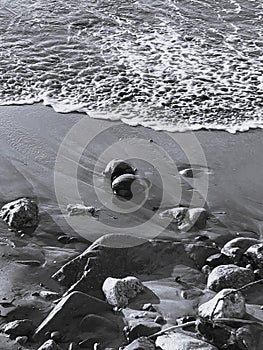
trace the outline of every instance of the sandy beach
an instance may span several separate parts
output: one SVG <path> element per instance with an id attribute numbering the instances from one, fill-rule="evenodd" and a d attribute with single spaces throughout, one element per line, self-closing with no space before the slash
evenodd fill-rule
<path id="1" fill-rule="evenodd" d="M 43 105 L 36 104 L 25 106 L 0 106 L 0 161 L 1 167 L 0 198 L 1 206 L 19 197 L 30 197 L 38 203 L 40 215 L 39 225 L 32 235 L 22 235 L 9 231 L 5 223 L 1 221 L 0 256 L 1 261 L 0 278 L 0 301 L 12 301 L 11 306 L 7 307 L 0 303 L 1 323 L 22 318 L 31 318 L 37 327 L 54 306 L 54 302 L 38 296 L 41 291 L 64 292 L 60 285 L 50 278 L 61 266 L 82 252 L 99 237 L 112 233 L 137 236 L 148 240 L 156 238 L 176 243 L 180 253 L 181 245 L 195 242 L 197 236 L 206 235 L 212 243 L 222 247 L 224 243 L 235 237 L 250 237 L 262 239 L 262 224 L 263 190 L 261 177 L 263 158 L 263 130 L 257 129 L 233 135 L 223 131 L 202 131 L 172 134 L 141 127 L 133 127 L 117 122 L 94 119 L 79 113 L 60 114 Z M 195 263 L 186 254 L 174 263 L 165 255 L 158 259 L 151 273 L 137 275 L 148 289 L 123 311 L 124 318 L 129 319 L 130 315 L 138 312 L 139 304 L 152 303 L 167 322 L 166 326 L 173 325 L 177 318 L 187 315 L 194 315 L 200 300 L 209 300 L 212 292 L 206 291 L 205 275 L 195 267 Z M 136 209 L 120 202 L 114 202 L 111 188 L 104 182 L 102 173 L 108 161 L 115 158 L 130 160 L 137 168 L 140 175 L 150 180 L 151 186 L 143 205 L 137 204 Z M 182 233 L 169 222 L 159 217 L 158 211 L 178 206 L 178 204 L 194 207 L 204 207 L 210 215 L 205 228 Z M 262 284 L 249 289 L 246 294 L 247 310 L 249 315 L 263 321 L 262 306 Z M 68 217 L 66 210 L 67 204 L 76 204 L 81 202 L 99 209 L 99 217 L 85 216 Z M 104 331 L 103 347 L 117 348 L 123 344 L 121 325 L 123 318 L 118 315 L 119 328 L 111 332 Z M 0 349 L 17 350 L 21 346 L 1 333 Z M 62 244 L 57 238 L 63 234 L 78 238 L 72 244 Z M 257 350 L 261 349 L 263 340 L 261 329 L 257 328 Z M 194 177 L 184 176 L 184 169 L 194 169 Z M 175 283 L 175 277 L 179 275 L 186 285 Z M 149 252 L 138 249 L 144 260 Z M 62 349 L 68 349 L 68 340 L 61 344 Z M 27 349 L 35 349 L 37 345 L 29 343 Z M 24 261 L 35 261 L 39 263 L 29 265 Z M 93 334 L 100 334 L 101 330 L 95 329 Z M 182 292 L 188 293 L 187 297 L 182 296 Z"/>

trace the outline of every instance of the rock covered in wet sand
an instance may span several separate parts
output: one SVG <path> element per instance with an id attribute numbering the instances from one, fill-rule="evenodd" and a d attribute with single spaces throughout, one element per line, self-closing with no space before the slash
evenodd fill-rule
<path id="1" fill-rule="evenodd" d="M 6 204 L 1 208 L 0 213 L 0 217 L 7 223 L 9 227 L 17 230 L 21 230 L 25 228 L 33 228 L 37 226 L 38 222 L 38 207 L 36 203 L 32 200 L 28 198 L 21 198 Z"/>
<path id="2" fill-rule="evenodd" d="M 30 335 L 33 331 L 34 329 L 34 325 L 32 321 L 28 319 L 25 319 L 21 320 L 16 320 L 8 323 L 3 326 L 3 332 L 11 336 L 11 337 L 26 336 Z"/>
<path id="3" fill-rule="evenodd" d="M 174 333 L 170 333 L 159 336 L 156 340 L 156 346 L 161 348 L 163 350 L 190 350 L 194 349 L 205 350 L 217 350 L 217 348 L 210 344 L 204 341 L 180 332 L 172 332 Z"/>
<path id="4" fill-rule="evenodd" d="M 221 265 L 214 268 L 208 277 L 207 284 L 207 288 L 217 292 L 225 288 L 233 288 L 237 289 L 253 281 L 254 281 L 254 275 L 253 271 L 248 268 L 240 267 L 231 263 L 230 265 Z"/>
<path id="5" fill-rule="evenodd" d="M 177 225 L 178 229 L 182 231 L 186 231 L 190 230 L 194 226 L 198 228 L 198 229 L 202 229 L 205 228 L 208 215 L 207 216 L 207 211 L 203 208 L 191 208 L 180 207 L 176 208 L 168 209 L 159 214 L 162 217 L 168 217 L 172 219 Z"/>
<path id="6" fill-rule="evenodd" d="M 198 312 L 201 317 L 206 318 L 242 318 L 246 311 L 245 299 L 240 291 L 234 290 L 236 289 L 224 289 L 215 295 L 212 299 L 205 303 L 199 306 Z"/>
<path id="7" fill-rule="evenodd" d="M 109 277 L 105 280 L 103 284 L 102 289 L 106 298 L 107 302 L 111 305 L 119 307 L 124 307 L 128 305 L 129 301 L 133 298 L 138 294 L 143 291 L 144 288 L 140 280 L 133 276 L 129 276 L 122 279 L 120 279 Z"/>

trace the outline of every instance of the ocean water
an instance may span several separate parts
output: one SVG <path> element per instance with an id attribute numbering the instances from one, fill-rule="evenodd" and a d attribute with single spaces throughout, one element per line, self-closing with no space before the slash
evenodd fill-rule
<path id="1" fill-rule="evenodd" d="M 58 112 L 84 111 L 94 118 L 116 119 L 132 125 L 141 125 L 160 130 L 179 131 L 201 129 L 223 129 L 230 132 L 243 131 L 253 127 L 263 127 L 262 107 L 263 103 L 263 2 L 256 0 L 101 0 L 96 1 L 78 0 L 9 0 L 0 0 L 0 105 L 42 102 L 53 107 Z"/>

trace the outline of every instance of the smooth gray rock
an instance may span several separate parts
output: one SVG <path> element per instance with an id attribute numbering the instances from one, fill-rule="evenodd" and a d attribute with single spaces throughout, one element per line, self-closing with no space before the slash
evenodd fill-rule
<path id="1" fill-rule="evenodd" d="M 221 265 L 214 268 L 208 277 L 207 284 L 207 288 L 212 290 L 218 292 L 223 289 L 228 288 L 232 288 L 237 289 L 255 280 L 253 271 L 247 268 L 240 267 L 231 263 L 230 265 Z"/>
<path id="2" fill-rule="evenodd" d="M 202 350 L 217 350 L 217 348 L 210 344 L 200 339 L 195 338 L 194 336 L 190 336 L 180 332 L 172 332 L 174 333 L 170 333 L 159 336 L 156 340 L 156 346 L 158 346 L 163 350 L 191 350 L 195 349 Z"/>
<path id="3" fill-rule="evenodd" d="M 33 228 L 37 226 L 38 222 L 38 207 L 36 203 L 32 200 L 28 198 L 21 198 L 6 204 L 1 208 L 0 213 L 0 217 L 7 223 L 10 228 L 17 230 L 22 230 L 25 228 Z"/>
<path id="4" fill-rule="evenodd" d="M 216 318 L 214 319 L 221 318 L 243 318 L 246 312 L 245 298 L 243 296 L 241 292 L 228 288 L 230 289 L 224 289 L 215 295 L 212 299 L 205 303 L 199 306 L 198 311 L 200 317 L 207 318 Z"/>

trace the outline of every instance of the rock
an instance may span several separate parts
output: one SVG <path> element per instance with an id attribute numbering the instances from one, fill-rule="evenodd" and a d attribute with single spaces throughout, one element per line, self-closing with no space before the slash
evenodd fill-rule
<path id="1" fill-rule="evenodd" d="M 148 304 L 144 304 L 142 307 L 142 310 L 146 311 L 150 311 L 155 312 L 156 310 L 151 303 L 146 303 Z"/>
<path id="2" fill-rule="evenodd" d="M 107 234 L 97 240 L 81 254 L 68 262 L 51 277 L 68 289 L 68 293 L 75 291 L 81 291 L 87 293 L 94 290 L 101 290 L 103 283 L 108 276 L 119 278 L 132 274 L 152 273 L 153 270 L 164 267 L 169 264 L 181 264 L 196 268 L 194 261 L 185 253 L 185 245 L 181 242 L 173 242 L 157 239 L 149 241 L 132 235 L 116 234 Z"/>
<path id="3" fill-rule="evenodd" d="M 222 253 L 226 255 L 232 259 L 232 262 L 238 262 L 241 258 L 242 255 L 249 247 L 258 243 L 258 240 L 254 238 L 239 237 L 233 239 L 228 242 L 222 247 L 221 252 Z"/>
<path id="4" fill-rule="evenodd" d="M 135 194 L 138 194 L 142 192 L 146 189 L 150 187 L 150 182 L 147 180 L 136 175 L 128 174 L 124 174 L 114 179 L 111 186 L 114 194 L 118 196 L 122 197 L 128 200 L 132 198 Z"/>
<path id="5" fill-rule="evenodd" d="M 217 292 L 225 288 L 233 288 L 237 289 L 253 281 L 254 281 L 254 276 L 253 271 L 247 268 L 240 267 L 233 264 L 228 265 L 221 265 L 214 268 L 208 277 L 207 284 L 207 288 Z"/>
<path id="6" fill-rule="evenodd" d="M 135 340 L 130 344 L 123 348 L 125 349 L 122 350 L 155 350 L 156 348 L 153 342 L 147 338 L 145 337 L 141 337 Z"/>
<path id="7" fill-rule="evenodd" d="M 199 306 L 198 311 L 199 315 L 204 318 L 243 318 L 246 312 L 245 298 L 243 297 L 242 293 L 234 289 L 223 289 L 218 293 L 209 301 Z"/>
<path id="8" fill-rule="evenodd" d="M 190 209 L 183 207 L 177 207 L 179 208 L 168 209 L 161 213 L 160 214 L 161 217 L 169 217 L 173 219 L 173 220 L 177 225 L 178 229 L 182 231 L 186 231 L 190 230 L 194 226 L 198 228 L 199 229 L 203 229 L 206 225 L 206 221 L 208 216 L 206 210 L 203 208 L 190 208 Z"/>
<path id="9" fill-rule="evenodd" d="M 25 345 L 27 343 L 28 339 L 28 337 L 26 336 L 18 336 L 20 337 L 16 337 L 16 342 L 21 345 Z"/>
<path id="10" fill-rule="evenodd" d="M 193 176 L 193 169 L 189 168 L 185 168 L 187 169 L 183 169 L 179 171 L 180 175 L 183 175 L 181 176 L 192 178 Z"/>
<path id="11" fill-rule="evenodd" d="M 51 301 L 59 299 L 61 295 L 59 293 L 51 291 L 44 290 L 44 291 L 37 292 L 41 298 L 45 299 L 46 300 Z"/>
<path id="12" fill-rule="evenodd" d="M 194 336 L 190 336 L 186 334 L 178 332 L 172 332 L 174 333 L 170 333 L 159 336 L 156 340 L 156 346 L 161 348 L 163 350 L 190 350 L 194 349 L 205 350 L 217 350 L 217 348 L 210 344 L 200 339 L 195 338 Z"/>
<path id="13" fill-rule="evenodd" d="M 126 174 L 130 174 L 135 175 L 137 169 L 131 166 L 130 164 L 123 160 L 118 159 L 114 159 L 108 163 L 103 173 L 104 176 L 111 179 L 111 182 L 116 178 L 122 175 Z"/>
<path id="14" fill-rule="evenodd" d="M 239 328 L 236 330 L 236 338 L 237 346 L 238 344 L 240 350 L 256 350 L 256 346 L 255 337 L 250 327 L 248 326 L 244 326 Z"/>
<path id="15" fill-rule="evenodd" d="M 249 258 L 249 259 L 252 263 L 253 267 L 260 270 L 263 270 L 263 243 L 259 243 L 251 246 L 245 251 L 245 256 Z"/>
<path id="16" fill-rule="evenodd" d="M 34 325 L 32 321 L 28 319 L 24 319 L 22 320 L 16 320 L 8 323 L 3 326 L 3 332 L 9 335 L 14 338 L 20 336 L 30 336 L 34 329 Z"/>
<path id="17" fill-rule="evenodd" d="M 138 293 L 142 292 L 144 288 L 141 282 L 135 277 L 130 276 L 122 279 L 118 279 L 109 277 L 105 280 L 103 284 L 102 289 L 106 298 L 107 302 L 111 305 L 119 307 L 124 307 L 128 305 L 130 299 L 134 298 Z"/>
<path id="18" fill-rule="evenodd" d="M 35 228 L 38 224 L 38 207 L 36 203 L 32 200 L 27 198 L 23 198 L 10 202 L 3 206 L 0 211 L 0 217 L 7 223 L 10 228 L 17 230 L 22 230 L 26 228 Z"/>
<path id="19" fill-rule="evenodd" d="M 51 340 L 48 340 L 37 349 L 39 350 L 61 350 L 61 348 L 56 344 L 54 340 L 50 339 Z"/>
<path id="20" fill-rule="evenodd" d="M 91 206 L 86 206 L 82 204 L 69 204 L 66 209 L 70 217 L 71 216 L 82 215 L 86 215 L 95 216 L 98 210 L 95 207 Z"/>
<path id="21" fill-rule="evenodd" d="M 128 329 L 127 336 L 130 342 L 142 336 L 149 336 L 154 334 L 160 331 L 161 330 L 161 326 L 158 324 L 157 324 L 154 322 L 141 321 L 136 323 Z"/>
<path id="22" fill-rule="evenodd" d="M 218 267 L 216 266 L 222 265 L 226 265 L 231 263 L 232 261 L 229 256 L 226 255 L 222 253 L 219 253 L 211 255 L 206 259 L 206 264 L 211 268 Z"/>
<path id="23" fill-rule="evenodd" d="M 58 331 L 53 331 L 52 333 L 51 331 L 50 338 L 56 342 L 60 342 L 61 340 L 61 333 Z"/>
<path id="24" fill-rule="evenodd" d="M 157 316 L 156 317 L 154 320 L 155 323 L 163 325 L 165 322 L 164 318 L 162 317 L 164 316 L 159 315 Z"/>
<path id="25" fill-rule="evenodd" d="M 69 345 L 68 350 L 79 350 L 79 345 L 77 343 L 73 342 L 72 341 Z"/>
<path id="26" fill-rule="evenodd" d="M 51 332 L 55 330 L 66 336 L 69 334 L 74 327 L 78 329 L 77 318 L 82 318 L 88 314 L 98 313 L 111 310 L 108 304 L 101 300 L 83 293 L 79 292 L 73 292 L 63 298 L 59 302 L 37 328 L 34 335 L 34 339 L 38 340 L 43 338 L 46 332 Z"/>
<path id="27" fill-rule="evenodd" d="M 219 250 L 215 246 L 210 243 L 201 242 L 197 242 L 192 244 L 193 243 L 187 244 L 185 245 L 185 249 L 186 253 L 190 256 L 191 259 L 193 259 L 197 266 L 201 268 L 205 263 L 207 258 L 212 255 L 218 253 Z"/>

